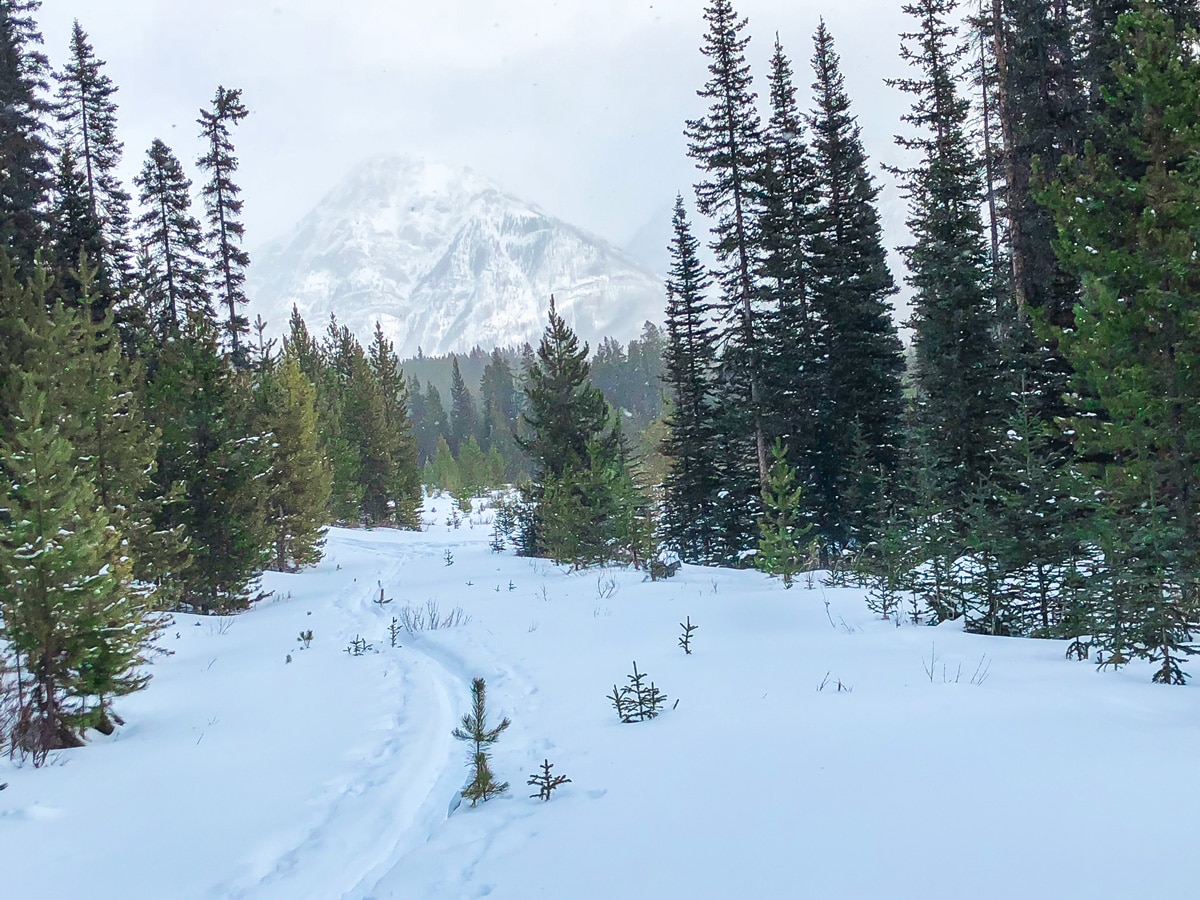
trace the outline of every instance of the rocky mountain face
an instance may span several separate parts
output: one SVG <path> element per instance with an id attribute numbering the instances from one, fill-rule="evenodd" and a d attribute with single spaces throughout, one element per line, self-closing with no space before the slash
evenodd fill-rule
<path id="1" fill-rule="evenodd" d="M 606 335 L 625 341 L 637 336 L 646 320 L 662 322 L 666 294 L 661 279 L 603 240 L 555 218 L 469 171 L 398 156 L 368 160 L 332 191 L 288 234 L 255 252 L 247 287 L 251 319 L 262 314 L 272 334 L 284 333 L 294 304 L 314 332 L 323 331 L 332 312 L 366 343 L 378 321 L 402 357 L 435 354 L 536 342 L 544 327 L 550 295 L 569 324 L 594 347 Z"/>

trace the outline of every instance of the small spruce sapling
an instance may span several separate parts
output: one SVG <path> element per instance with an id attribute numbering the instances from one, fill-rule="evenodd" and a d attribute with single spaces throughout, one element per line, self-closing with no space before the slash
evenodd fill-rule
<path id="1" fill-rule="evenodd" d="M 393 616 L 389 628 L 390 647 L 394 648 L 398 647 L 398 637 L 403 629 L 398 620 L 397 617 Z"/>
<path id="2" fill-rule="evenodd" d="M 487 800 L 508 790 L 508 782 L 498 782 L 490 769 L 488 749 L 512 723 L 506 716 L 495 728 L 488 729 L 486 722 L 486 686 L 483 678 L 474 678 L 472 684 L 472 711 L 462 717 L 461 726 L 453 730 L 453 738 L 472 744 L 469 763 L 472 768 L 471 782 L 461 791 L 461 796 L 471 801 L 471 807 L 476 806 L 479 800 Z"/>
<path id="3" fill-rule="evenodd" d="M 297 640 L 303 644 L 304 649 L 309 649 L 314 638 L 313 629 L 308 629 L 300 632 Z"/>
<path id="4" fill-rule="evenodd" d="M 449 566 L 453 565 L 454 561 L 453 553 L 450 549 L 446 549 L 444 555 L 445 566 Z"/>
<path id="5" fill-rule="evenodd" d="M 690 623 L 690 617 L 686 617 L 685 623 L 680 623 L 683 632 L 678 642 L 680 647 L 684 650 L 686 655 L 692 655 L 690 644 L 692 633 L 699 627 Z"/>
<path id="6" fill-rule="evenodd" d="M 555 776 L 551 774 L 552 764 L 546 759 L 543 764 L 541 773 L 532 775 L 528 778 L 527 785 L 538 787 L 538 793 L 528 795 L 532 798 L 538 798 L 544 801 L 548 801 L 554 789 L 566 783 L 570 783 L 571 779 L 561 775 Z"/>
<path id="7" fill-rule="evenodd" d="M 628 676 L 629 685 L 619 688 L 614 685 L 613 695 L 607 697 L 613 704 L 622 723 L 638 722 L 657 717 L 668 699 L 666 695 L 659 690 L 653 682 L 645 683 L 646 673 L 638 671 L 634 661 L 632 675 Z"/>
<path id="8" fill-rule="evenodd" d="M 798 482 L 796 471 L 788 462 L 788 449 L 778 438 L 771 449 L 773 461 L 768 480 L 762 490 L 763 511 L 759 520 L 760 535 L 755 564 L 757 568 L 773 576 L 781 576 L 785 587 L 790 589 L 808 556 L 812 541 L 807 536 L 813 527 L 811 522 L 800 524 L 802 513 L 802 487 Z"/>

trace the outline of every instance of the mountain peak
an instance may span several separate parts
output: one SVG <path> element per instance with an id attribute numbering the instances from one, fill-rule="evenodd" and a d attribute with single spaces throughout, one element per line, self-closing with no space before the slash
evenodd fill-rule
<path id="1" fill-rule="evenodd" d="M 607 242 L 548 215 L 471 170 L 401 155 L 380 155 L 364 161 L 318 203 L 290 234 L 258 250 L 250 275 L 251 314 L 262 314 L 274 334 L 285 330 L 293 303 L 314 331 L 323 328 L 331 313 L 363 340 L 369 340 L 377 320 L 402 357 L 414 356 L 420 346 L 428 355 L 536 341 L 541 332 L 550 295 L 554 293 L 560 313 L 593 346 L 605 335 L 627 340 L 638 335 L 644 320 L 661 320 L 664 303 L 661 281 Z"/>

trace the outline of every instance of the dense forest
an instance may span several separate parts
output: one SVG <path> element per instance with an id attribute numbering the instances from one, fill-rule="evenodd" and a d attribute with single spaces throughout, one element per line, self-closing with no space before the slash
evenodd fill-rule
<path id="1" fill-rule="evenodd" d="M 1200 7 L 1192 0 L 991 0 L 975 10 L 951 0 L 912 1 L 895 87 L 908 97 L 897 178 L 909 208 L 904 280 L 912 291 L 911 353 L 901 345 L 878 206 L 879 180 L 864 149 L 833 35 L 822 22 L 812 38 L 810 92 L 802 97 L 795 63 L 777 37 L 758 89 L 748 59 L 750 24 L 725 0 L 705 7 L 703 112 L 683 127 L 698 173 L 693 202 L 676 200 L 664 329 L 648 324 L 637 341 L 583 346 L 548 299 L 548 325 L 538 346 L 401 362 L 380 328 L 365 347 L 344 325 L 293 320 L 279 345 L 245 315 L 247 266 L 235 134 L 248 112 L 240 90 L 219 86 L 194 123 L 206 149 L 190 168 L 156 139 L 130 188 L 121 183 L 116 86 L 78 23 L 59 67 L 42 52 L 35 0 L 0 1 L 0 469 L 0 630 L 5 685 L 12 685 L 11 746 L 36 754 L 79 744 L 86 729 L 113 730 L 113 698 L 140 688 L 165 611 L 241 611 L 260 598 L 257 577 L 267 568 L 290 571 L 318 561 L 327 525 L 416 528 L 423 485 L 447 488 L 460 500 L 508 485 L 494 545 L 577 567 L 622 563 L 663 575 L 670 553 L 690 564 L 757 567 L 790 582 L 804 568 L 863 583 L 879 616 L 932 624 L 953 618 L 984 634 L 1065 638 L 1072 654 L 1105 668 L 1148 657 L 1160 683 L 1183 684 L 1198 617 L 1200 269 L 1196 251 L 1200 205 Z"/>

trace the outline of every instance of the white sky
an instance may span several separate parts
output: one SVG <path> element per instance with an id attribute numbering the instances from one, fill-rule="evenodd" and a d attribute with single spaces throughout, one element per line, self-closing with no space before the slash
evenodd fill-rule
<path id="1" fill-rule="evenodd" d="M 221 0 L 45 0 L 40 19 L 53 65 L 64 60 L 72 19 L 78 18 L 119 87 L 120 123 L 129 174 L 139 168 L 151 139 L 161 136 L 195 173 L 197 110 L 208 104 L 218 84 L 242 88 L 251 114 L 236 134 L 251 248 L 289 228 L 360 159 L 381 152 L 402 152 L 471 167 L 551 212 L 622 245 L 695 180 L 682 135 L 683 120 L 702 109 L 695 92 L 707 77 L 700 47 L 704 0 Z M 751 59 L 760 96 L 766 94 L 766 66 L 776 29 L 796 66 L 806 106 L 812 33 L 823 14 L 838 43 L 849 88 L 874 163 L 898 158 L 891 141 L 907 101 L 881 81 L 901 72 L 897 34 L 905 23 L 900 0 L 736 0 L 735 7 L 750 19 Z"/>

